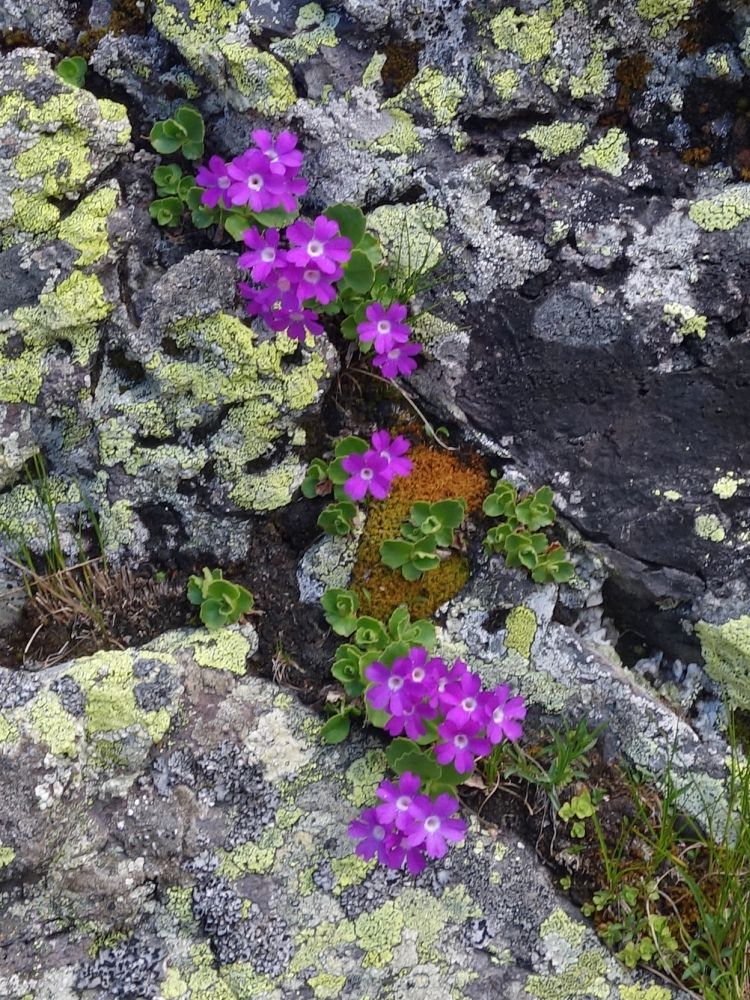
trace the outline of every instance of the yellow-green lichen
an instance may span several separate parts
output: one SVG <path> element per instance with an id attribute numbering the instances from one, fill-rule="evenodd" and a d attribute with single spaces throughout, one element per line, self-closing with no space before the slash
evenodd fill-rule
<path id="1" fill-rule="evenodd" d="M 362 914 L 355 920 L 354 929 L 357 944 L 365 953 L 362 963 L 363 967 L 383 968 L 393 961 L 393 951 L 401 942 L 404 925 L 404 912 L 395 900 L 389 900 L 379 908 L 371 912 Z"/>
<path id="2" fill-rule="evenodd" d="M 15 741 L 18 735 L 17 728 L 0 713 L 0 745 L 6 743 L 10 743 Z"/>
<path id="3" fill-rule="evenodd" d="M 387 761 L 384 752 L 379 750 L 372 750 L 351 764 L 345 773 L 345 782 L 347 786 L 344 793 L 350 802 L 357 808 L 373 804 L 375 800 L 375 791 L 378 785 L 385 775 Z"/>
<path id="4" fill-rule="evenodd" d="M 627 134 L 621 128 L 611 128 L 596 142 L 589 145 L 583 150 L 579 159 L 580 165 L 587 168 L 592 167 L 616 177 L 621 176 L 629 161 L 628 146 L 629 146 Z"/>
<path id="5" fill-rule="evenodd" d="M 332 1000 L 340 995 L 343 988 L 346 982 L 346 976 L 341 975 L 339 976 L 329 973 L 321 973 L 308 979 L 308 984 L 312 989 L 316 1000 Z"/>
<path id="6" fill-rule="evenodd" d="M 391 127 L 376 138 L 366 143 L 367 148 L 377 153 L 389 153 L 397 155 L 408 155 L 420 152 L 422 147 L 413 119 L 405 110 L 395 106 L 389 106 L 384 109 L 391 121 Z"/>
<path id="7" fill-rule="evenodd" d="M 501 101 L 508 101 L 514 96 L 518 89 L 520 79 L 519 74 L 515 69 L 507 69 L 491 75 L 490 82 L 495 92 Z"/>
<path id="8" fill-rule="evenodd" d="M 12 222 L 12 229 L 34 235 L 44 234 L 54 236 L 60 216 L 60 211 L 57 205 L 50 203 L 41 192 L 29 192 L 18 189 L 11 194 L 11 200 L 13 209 Z"/>
<path id="9" fill-rule="evenodd" d="M 675 331 L 676 337 L 680 340 L 689 335 L 694 335 L 701 339 L 705 339 L 707 327 L 707 316 L 699 315 L 693 307 L 675 302 L 669 302 L 664 305 L 663 314 L 666 320 L 676 327 Z"/>
<path id="10" fill-rule="evenodd" d="M 718 543 L 724 541 L 726 534 L 725 530 L 718 516 L 714 514 L 705 514 L 701 515 L 697 515 L 694 520 L 694 530 L 696 535 L 703 539 Z"/>
<path id="11" fill-rule="evenodd" d="M 455 118 L 460 102 L 466 93 L 456 79 L 446 75 L 434 68 L 427 67 L 422 69 L 408 86 L 408 90 L 414 90 L 419 96 L 423 104 L 430 112 L 438 125 L 447 125 Z"/>
<path id="12" fill-rule="evenodd" d="M 579 1000 L 608 1000 L 611 994 L 610 984 L 607 979 L 607 969 L 602 953 L 593 950 L 583 952 L 577 960 L 562 971 L 551 975 L 530 975 L 526 981 L 524 991 L 538 1000 Z"/>
<path id="13" fill-rule="evenodd" d="M 75 271 L 52 291 L 42 294 L 36 306 L 18 308 L 13 315 L 26 343 L 33 348 L 46 348 L 56 341 L 63 340 L 72 344 L 74 360 L 82 365 L 88 362 L 98 343 L 98 324 L 109 315 L 113 306 L 104 298 L 104 291 L 98 276 Z"/>
<path id="14" fill-rule="evenodd" d="M 654 985 L 647 986 L 637 985 L 621 985 L 619 988 L 620 1000 L 670 1000 L 673 994 L 668 988 Z"/>
<path id="15" fill-rule="evenodd" d="M 537 631 L 537 621 L 534 612 L 523 604 L 512 609 L 508 615 L 506 622 L 506 633 L 505 644 L 507 648 L 516 650 L 526 661 L 530 658 L 532 645 Z"/>
<path id="16" fill-rule="evenodd" d="M 239 630 L 222 629 L 216 632 L 196 632 L 190 637 L 189 641 L 193 648 L 193 654 L 196 661 L 202 667 L 228 672 L 241 676 L 246 673 L 246 659 L 252 653 L 251 644 Z"/>
<path id="17" fill-rule="evenodd" d="M 563 910 L 558 908 L 540 925 L 540 933 L 543 938 L 554 934 L 575 948 L 580 948 L 586 930 L 582 923 L 573 921 Z"/>
<path id="18" fill-rule="evenodd" d="M 249 842 L 242 844 L 225 854 L 220 851 L 221 861 L 218 871 L 223 875 L 235 880 L 247 874 L 261 874 L 270 872 L 273 868 L 277 849 L 283 842 L 281 831 L 265 830 L 262 839 L 266 845 Z M 269 842 L 275 839 L 275 843 Z"/>
<path id="19" fill-rule="evenodd" d="M 272 53 L 292 65 L 303 62 L 315 55 L 323 47 L 334 47 L 339 43 L 335 31 L 340 16 L 334 12 L 326 13 L 318 3 L 309 3 L 300 8 L 296 21 L 296 32 L 289 37 L 273 41 L 269 47 Z"/>
<path id="20" fill-rule="evenodd" d="M 528 139 L 534 143 L 541 152 L 543 160 L 549 160 L 569 153 L 577 149 L 582 145 L 586 138 L 588 130 L 586 125 L 582 123 L 559 122 L 549 125 L 537 125 L 522 134 L 522 138 Z"/>
<path id="21" fill-rule="evenodd" d="M 603 94 L 609 81 L 609 75 L 607 71 L 604 52 L 599 45 L 581 74 L 571 76 L 569 83 L 570 94 L 575 100 L 590 96 L 598 97 Z"/>
<path id="22" fill-rule="evenodd" d="M 0 845 L 0 869 L 11 864 L 17 853 L 11 848 Z"/>
<path id="23" fill-rule="evenodd" d="M 77 749 L 77 738 L 79 734 L 79 727 L 74 717 L 65 711 L 57 695 L 49 691 L 43 691 L 34 699 L 29 711 L 29 717 L 37 737 L 48 745 L 52 753 L 58 756 L 75 756 Z"/>
<path id="24" fill-rule="evenodd" d="M 704 621 L 697 622 L 696 631 L 699 636 L 707 671 L 711 677 L 725 689 L 732 703 L 736 706 L 750 711 L 750 616 L 744 615 L 719 625 L 715 625 Z"/>
<path id="25" fill-rule="evenodd" d="M 355 928 L 350 920 L 345 919 L 335 923 L 326 921 L 311 927 L 304 927 L 295 938 L 296 949 L 289 966 L 289 974 L 294 975 L 309 967 L 323 971 L 329 963 L 328 953 L 355 942 Z"/>
<path id="26" fill-rule="evenodd" d="M 367 861 L 353 853 L 349 853 L 342 858 L 335 858 L 331 860 L 331 869 L 336 881 L 334 889 L 334 894 L 339 895 L 343 889 L 361 884 L 367 875 L 375 866 L 375 859 Z"/>
<path id="27" fill-rule="evenodd" d="M 490 28 L 495 46 L 500 50 L 514 53 L 526 64 L 538 62 L 550 54 L 554 41 L 553 27 L 556 19 L 555 12 L 542 10 L 529 14 L 520 14 L 509 7 L 504 9 L 490 21 Z"/>
<path id="28" fill-rule="evenodd" d="M 638 0 L 636 7 L 638 14 L 645 20 L 651 23 L 651 35 L 656 38 L 662 38 L 671 30 L 675 28 L 690 14 L 693 4 L 693 0 Z"/>
<path id="29" fill-rule="evenodd" d="M 387 60 L 387 55 L 376 51 L 364 71 L 362 78 L 362 85 L 366 87 L 371 87 L 378 83 L 382 83 L 382 77 L 381 72 Z"/>
<path id="30" fill-rule="evenodd" d="M 245 44 L 222 41 L 218 45 L 218 50 L 226 59 L 231 81 L 245 99 L 250 108 L 268 115 L 282 115 L 296 102 L 297 96 L 290 72 L 282 62 L 269 52 L 265 52 Z"/>
<path id="31" fill-rule="evenodd" d="M 183 978 L 178 969 L 174 967 L 169 967 L 160 985 L 159 990 L 161 997 L 165 1000 L 179 1000 L 188 993 L 188 984 Z"/>
<path id="32" fill-rule="evenodd" d="M 740 485 L 744 484 L 746 480 L 743 478 L 736 478 L 733 472 L 729 472 L 728 474 L 719 478 L 714 484 L 711 491 L 721 499 L 729 499 L 735 495 Z"/>
<path id="33" fill-rule="evenodd" d="M 231 989 L 238 1000 L 251 1000 L 251 998 L 258 997 L 262 1000 L 277 1000 L 279 994 L 274 987 L 274 980 L 269 976 L 258 972 L 253 968 L 252 963 L 235 963 L 222 967 L 221 974 L 226 983 Z"/>
<path id="34" fill-rule="evenodd" d="M 110 185 L 100 188 L 83 199 L 72 213 L 59 226 L 59 237 L 69 243 L 81 252 L 75 262 L 77 266 L 84 267 L 105 256 L 109 248 L 107 233 L 107 219 L 117 205 L 119 189 L 113 181 Z"/>
<path id="35" fill-rule="evenodd" d="M 710 198 L 698 200 L 691 205 L 689 211 L 689 218 L 704 231 L 725 231 L 730 230 L 750 219 L 750 185 L 744 184 L 736 184 L 729 186 L 722 192 Z"/>
<path id="36" fill-rule="evenodd" d="M 406 278 L 429 271 L 439 263 L 443 253 L 442 245 L 433 232 L 446 226 L 447 216 L 443 210 L 429 203 L 419 203 L 411 205 L 380 206 L 367 216 L 367 227 L 377 234 L 381 241 L 388 263 Z"/>

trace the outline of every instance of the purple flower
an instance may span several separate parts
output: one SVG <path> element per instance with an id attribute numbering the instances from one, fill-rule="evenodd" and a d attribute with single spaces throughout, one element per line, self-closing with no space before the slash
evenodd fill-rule
<path id="1" fill-rule="evenodd" d="M 447 794 L 440 794 L 435 801 L 426 796 L 418 796 L 411 806 L 410 813 L 413 822 L 406 830 L 406 842 L 411 847 L 423 846 L 429 857 L 439 858 L 445 855 L 448 849 L 447 841 L 458 842 L 464 839 L 467 827 L 465 821 L 452 817 L 458 808 L 458 801 Z"/>
<path id="2" fill-rule="evenodd" d="M 351 475 L 343 486 L 344 490 L 352 500 L 358 501 L 363 499 L 368 491 L 377 499 L 384 499 L 390 490 L 391 482 L 386 473 L 387 467 L 387 462 L 373 450 L 369 450 L 363 454 L 352 454 L 342 458 L 342 468 Z"/>
<path id="3" fill-rule="evenodd" d="M 282 177 L 287 175 L 294 176 L 301 166 L 303 158 L 303 153 L 295 148 L 298 140 L 296 135 L 288 131 L 281 131 L 274 144 L 273 134 L 266 130 L 256 130 L 251 133 L 253 141 L 258 148 L 268 158 L 270 172 Z"/>
<path id="4" fill-rule="evenodd" d="M 259 282 L 265 281 L 274 270 L 284 266 L 286 259 L 286 252 L 279 249 L 280 232 L 275 229 L 269 229 L 262 233 L 253 226 L 243 233 L 243 240 L 250 251 L 239 256 L 238 265 L 245 270 L 249 270 L 254 281 Z"/>
<path id="5" fill-rule="evenodd" d="M 483 705 L 486 716 L 486 733 L 492 744 L 498 744 L 505 738 L 512 741 L 518 740 L 522 735 L 521 721 L 526 717 L 527 710 L 522 697 L 509 697 L 510 691 L 509 686 L 503 684 L 483 696 Z"/>
<path id="6" fill-rule="evenodd" d="M 427 704 L 423 702 L 405 705 L 401 713 L 390 718 L 383 728 L 394 738 L 404 733 L 409 739 L 416 740 L 425 735 L 426 731 L 424 720 L 434 717 L 434 710 Z"/>
<path id="7" fill-rule="evenodd" d="M 421 781 L 419 777 L 409 772 L 405 772 L 400 776 L 397 786 L 388 781 L 382 781 L 376 791 L 377 795 L 383 802 L 375 808 L 379 821 L 384 825 L 393 825 L 401 831 L 409 824 L 409 811 L 414 798 L 419 792 Z"/>
<path id="8" fill-rule="evenodd" d="M 406 342 L 411 332 L 411 328 L 406 324 L 402 322 L 407 313 L 406 307 L 399 303 L 394 303 L 386 309 L 380 302 L 374 302 L 367 307 L 365 313 L 368 320 L 357 325 L 358 338 L 364 343 L 373 343 L 376 354 L 381 355 L 386 354 L 397 346 Z"/>
<path id="9" fill-rule="evenodd" d="M 360 843 L 355 847 L 355 853 L 364 859 L 369 861 L 376 853 L 379 862 L 389 864 L 388 837 L 389 832 L 381 823 L 377 816 L 376 808 L 370 808 L 363 811 L 362 815 L 348 826 L 348 835 L 354 839 L 360 839 Z"/>
<path id="10" fill-rule="evenodd" d="M 393 716 L 401 716 L 412 703 L 410 694 L 406 685 L 410 670 L 409 660 L 403 659 L 394 661 L 393 667 L 389 668 L 379 661 L 375 661 L 365 669 L 365 677 L 375 685 L 366 691 L 366 697 L 374 709 L 386 711 Z"/>
<path id="11" fill-rule="evenodd" d="M 288 260 L 299 267 L 305 267 L 311 264 L 326 274 L 332 275 L 339 269 L 339 265 L 346 263 L 351 255 L 351 241 L 347 238 L 340 236 L 338 223 L 320 214 L 314 221 L 313 226 L 302 220 L 298 220 L 287 228 L 286 235 L 289 241 L 295 247 L 288 252 Z"/>
<path id="12" fill-rule="evenodd" d="M 434 691 L 436 683 L 435 676 L 435 667 L 432 659 L 428 660 L 428 651 L 422 647 L 415 646 L 411 648 L 407 657 L 394 662 L 405 662 L 408 666 L 408 672 L 407 687 L 413 700 L 417 701 L 423 698 L 429 703 Z"/>
<path id="13" fill-rule="evenodd" d="M 342 268 L 336 268 L 333 272 L 325 273 L 315 263 L 311 263 L 302 268 L 297 270 L 297 292 L 300 302 L 313 298 L 317 300 L 324 305 L 329 303 L 335 299 L 337 295 L 332 283 L 339 280 L 343 275 Z"/>
<path id="14" fill-rule="evenodd" d="M 418 367 L 413 357 L 422 351 L 421 344 L 407 342 L 398 344 L 383 354 L 376 354 L 373 360 L 373 365 L 381 370 L 384 377 L 389 379 L 401 375 L 407 375 Z"/>
<path id="15" fill-rule="evenodd" d="M 288 297 L 282 301 L 280 306 L 270 311 L 266 319 L 267 324 L 276 332 L 285 331 L 290 338 L 303 342 L 308 332 L 314 336 L 318 336 L 323 333 L 323 327 L 318 321 L 318 314 L 312 310 L 306 309 L 299 305 L 294 297 Z"/>
<path id="16" fill-rule="evenodd" d="M 480 726 L 484 724 L 486 713 L 486 709 L 481 697 L 481 677 L 467 670 L 456 683 L 449 683 L 444 690 L 441 702 L 441 707 L 447 719 L 462 724 L 468 721 L 476 722 Z"/>
<path id="17" fill-rule="evenodd" d="M 440 707 L 443 713 L 449 718 L 455 719 L 460 722 L 467 718 L 476 717 L 477 721 L 484 721 L 485 708 L 480 702 L 481 678 L 466 668 L 461 673 L 456 672 L 456 667 L 459 663 L 464 667 L 461 661 L 457 661 L 441 694 Z"/>
<path id="18" fill-rule="evenodd" d="M 200 187 L 205 188 L 201 196 L 202 203 L 212 208 L 216 207 L 220 198 L 223 203 L 223 207 L 228 209 L 231 205 L 228 191 L 232 182 L 228 172 L 227 163 L 220 157 L 215 155 L 209 158 L 208 166 L 201 165 L 196 175 L 196 184 Z"/>
<path id="19" fill-rule="evenodd" d="M 393 869 L 401 869 L 405 863 L 411 875 L 417 875 L 424 869 L 426 862 L 423 847 L 409 847 L 408 837 L 404 835 L 394 834 L 387 851 L 387 857 L 386 864 Z"/>
<path id="20" fill-rule="evenodd" d="M 372 447 L 388 464 L 386 475 L 390 478 L 397 476 L 407 476 L 412 470 L 413 466 L 410 459 L 403 457 L 410 448 L 410 443 L 401 435 L 392 440 L 387 430 L 379 430 L 374 433 L 371 439 Z"/>
<path id="21" fill-rule="evenodd" d="M 462 661 L 456 660 L 449 671 L 446 664 L 441 660 L 442 669 L 436 669 L 436 687 L 432 702 L 440 711 L 443 715 L 451 707 L 456 703 L 452 699 L 448 705 L 445 701 L 445 693 L 449 685 L 457 685 L 468 671 L 468 666 Z"/>
<path id="22" fill-rule="evenodd" d="M 490 741 L 478 736 L 479 724 L 472 720 L 458 721 L 448 718 L 437 728 L 442 741 L 435 745 L 435 757 L 442 766 L 452 762 L 456 770 L 461 773 L 471 772 L 474 768 L 474 756 L 483 756 L 490 752 Z"/>
<path id="23" fill-rule="evenodd" d="M 278 194 L 278 178 L 274 179 L 270 172 L 269 160 L 261 151 L 249 149 L 228 164 L 227 171 L 232 182 L 229 188 L 229 198 L 234 206 L 249 204 L 253 211 L 260 212 L 279 205 Z"/>

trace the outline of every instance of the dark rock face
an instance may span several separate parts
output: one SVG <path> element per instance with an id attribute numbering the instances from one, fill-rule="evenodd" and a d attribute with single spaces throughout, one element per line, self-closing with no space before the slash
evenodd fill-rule
<path id="1" fill-rule="evenodd" d="M 693 522 L 697 511 L 740 514 L 749 508 L 740 495 L 732 505 L 722 505 L 712 491 L 719 469 L 747 469 L 750 465 L 750 343 L 729 340 L 712 364 L 676 371 L 659 371 L 652 350 L 638 340 L 636 329 L 613 310 L 581 310 L 577 299 L 551 292 L 540 305 L 512 295 L 490 305 L 472 337 L 466 376 L 456 397 L 471 424 L 497 441 L 512 435 L 509 451 L 538 480 L 563 482 L 582 498 L 565 513 L 588 538 L 606 543 L 642 561 L 716 579 L 745 572 L 750 558 L 695 534 Z M 686 499 L 675 505 L 662 497 L 669 489 L 678 491 Z"/>

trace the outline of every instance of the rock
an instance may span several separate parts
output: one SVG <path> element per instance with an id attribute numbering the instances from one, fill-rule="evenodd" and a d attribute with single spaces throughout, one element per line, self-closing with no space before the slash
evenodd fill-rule
<path id="1" fill-rule="evenodd" d="M 370 801 L 386 767 L 382 744 L 360 733 L 344 745 L 324 747 L 318 739 L 322 721 L 277 688 L 244 673 L 254 646 L 252 633 L 231 628 L 213 636 L 203 631 L 172 633 L 139 650 L 105 653 L 38 672 L 30 689 L 0 703 L 3 815 L 0 821 L 0 895 L 5 933 L 0 955 L 0 993 L 9 1000 L 53 995 L 60 1000 L 96 995 L 103 998 L 298 997 L 421 996 L 537 998 L 563 994 L 626 1000 L 646 995 L 646 989 L 597 942 L 592 931 L 556 892 L 530 849 L 472 820 L 466 843 L 416 877 L 357 859 L 345 829 Z M 669 1000 L 670 990 L 650 985 L 648 997 Z M 141 707 L 145 686 L 150 686 L 147 708 Z M 17 675 L 1 673 L 0 685 Z"/>

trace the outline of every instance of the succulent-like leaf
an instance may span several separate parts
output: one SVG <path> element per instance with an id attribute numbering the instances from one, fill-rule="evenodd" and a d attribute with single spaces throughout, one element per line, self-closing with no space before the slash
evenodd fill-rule
<path id="1" fill-rule="evenodd" d="M 364 295 L 371 289 L 375 276 L 373 265 L 366 254 L 358 250 L 353 250 L 349 262 L 344 267 L 344 275 L 343 282 L 355 291 Z"/>
<path id="2" fill-rule="evenodd" d="M 340 713 L 331 717 L 324 725 L 321 730 L 321 737 L 326 744 L 336 744 L 344 741 L 349 736 L 351 721 L 349 714 Z"/>
<path id="3" fill-rule="evenodd" d="M 339 226 L 340 234 L 350 240 L 353 248 L 358 246 L 365 234 L 366 222 L 365 217 L 361 209 L 351 204 L 345 203 L 339 203 L 328 207 L 324 211 L 325 216 L 337 222 Z"/>
<path id="4" fill-rule="evenodd" d="M 56 72 L 68 85 L 80 88 L 83 86 L 88 67 L 86 60 L 79 56 L 70 56 L 62 59 L 58 64 L 56 68 Z"/>

